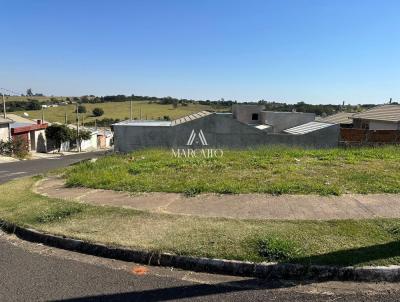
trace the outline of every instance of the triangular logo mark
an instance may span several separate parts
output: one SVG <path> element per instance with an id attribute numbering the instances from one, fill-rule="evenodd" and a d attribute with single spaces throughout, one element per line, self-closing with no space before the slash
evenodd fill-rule
<path id="1" fill-rule="evenodd" d="M 191 133 L 187 142 L 187 146 L 192 145 L 196 137 L 197 136 L 199 137 L 200 141 L 203 146 L 207 146 L 208 144 L 206 139 L 202 130 L 201 129 L 197 135 L 196 133 L 194 129 L 193 129 Z"/>

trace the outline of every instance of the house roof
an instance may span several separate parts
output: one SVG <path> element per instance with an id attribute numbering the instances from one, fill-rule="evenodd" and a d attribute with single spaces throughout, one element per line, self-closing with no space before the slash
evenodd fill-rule
<path id="1" fill-rule="evenodd" d="M 17 123 L 31 124 L 35 124 L 37 123 L 32 120 L 15 114 L 7 114 L 7 117 Z"/>
<path id="2" fill-rule="evenodd" d="M 21 122 L 12 122 L 10 125 L 10 127 L 13 129 L 14 128 L 29 127 L 33 125 L 34 125 L 36 124 Z"/>
<path id="3" fill-rule="evenodd" d="M 150 120 L 130 120 L 122 121 L 114 124 L 112 125 L 123 126 L 125 125 L 128 126 L 174 126 L 178 125 L 198 119 L 209 115 L 213 113 L 211 112 L 206 111 L 202 111 L 197 113 L 196 113 L 177 119 L 172 121 Z"/>
<path id="4" fill-rule="evenodd" d="M 177 119 L 172 121 L 171 124 L 173 126 L 184 123 L 200 118 L 204 117 L 208 115 L 212 114 L 212 112 L 206 111 L 202 111 L 197 113 L 196 113 Z"/>
<path id="5" fill-rule="evenodd" d="M 321 122 L 310 122 L 308 123 L 290 128 L 283 131 L 285 133 L 299 135 L 305 134 L 319 130 L 325 128 L 333 126 L 334 124 L 327 123 Z"/>
<path id="6" fill-rule="evenodd" d="M 171 121 L 166 121 L 148 120 L 125 120 L 127 121 L 122 121 L 114 124 L 112 125 L 123 126 L 166 126 L 171 126 Z"/>
<path id="7" fill-rule="evenodd" d="M 354 119 L 360 119 L 373 120 L 382 121 L 393 122 L 397 123 L 400 122 L 400 105 L 382 105 L 370 109 L 366 111 L 356 114 L 351 117 Z"/>
<path id="8" fill-rule="evenodd" d="M 352 120 L 351 117 L 356 113 L 352 112 L 338 112 L 338 113 L 318 119 L 317 121 L 322 122 L 334 124 L 352 124 Z"/>
<path id="9" fill-rule="evenodd" d="M 4 118 L 0 117 L 0 124 L 9 124 L 13 122 L 13 121 L 7 118 Z"/>

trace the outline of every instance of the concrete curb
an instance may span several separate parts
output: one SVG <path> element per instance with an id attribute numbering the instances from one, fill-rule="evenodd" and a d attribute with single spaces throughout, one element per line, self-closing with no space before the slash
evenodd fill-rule
<path id="1" fill-rule="evenodd" d="M 400 266 L 378 267 L 345 267 L 290 264 L 264 263 L 256 263 L 230 260 L 201 258 L 163 253 L 132 250 L 127 248 L 113 247 L 60 236 L 43 233 L 32 229 L 20 227 L 14 224 L 0 219 L 0 229 L 7 233 L 14 234 L 21 239 L 32 242 L 39 243 L 54 247 L 96 256 L 157 266 L 165 266 L 201 272 L 215 273 L 242 276 L 255 277 L 267 279 L 308 280 L 312 280 L 325 281 L 329 280 L 352 281 L 379 281 L 396 282 L 400 281 Z"/>

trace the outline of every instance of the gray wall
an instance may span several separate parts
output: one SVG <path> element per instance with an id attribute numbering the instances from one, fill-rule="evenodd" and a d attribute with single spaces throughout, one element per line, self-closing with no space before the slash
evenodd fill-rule
<path id="1" fill-rule="evenodd" d="M 262 105 L 240 104 L 235 104 L 233 105 L 232 106 L 232 110 L 233 118 L 234 118 L 243 123 L 248 124 L 257 124 L 262 123 L 261 116 L 261 112 L 264 108 L 264 106 Z M 258 114 L 258 120 L 252 120 L 252 115 L 254 114 Z"/>
<path id="2" fill-rule="evenodd" d="M 273 126 L 273 132 L 276 133 L 282 132 L 284 130 L 290 128 L 310 122 L 315 120 L 315 113 L 289 112 L 282 112 L 264 111 L 260 113 L 262 118 L 261 122 L 269 125 Z"/>
<path id="3" fill-rule="evenodd" d="M 202 146 L 199 140 L 196 140 L 192 146 L 187 146 L 186 144 L 193 129 L 197 133 L 202 130 L 207 141 L 209 148 L 246 148 L 263 145 L 277 145 L 298 146 L 312 148 L 334 147 L 338 145 L 339 137 L 339 125 L 335 125 L 304 135 L 278 134 L 269 134 L 265 132 L 246 125 L 232 118 L 231 114 L 212 114 L 208 116 L 172 127 L 113 125 L 114 130 L 115 150 L 122 152 L 128 152 L 136 149 L 148 147 L 183 148 L 194 148 Z"/>

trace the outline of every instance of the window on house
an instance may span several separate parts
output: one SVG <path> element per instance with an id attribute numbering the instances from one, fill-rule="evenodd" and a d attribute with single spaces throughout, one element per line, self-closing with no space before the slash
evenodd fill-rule
<path id="1" fill-rule="evenodd" d="M 252 120 L 255 121 L 259 119 L 259 117 L 258 113 L 253 113 L 252 116 Z"/>

